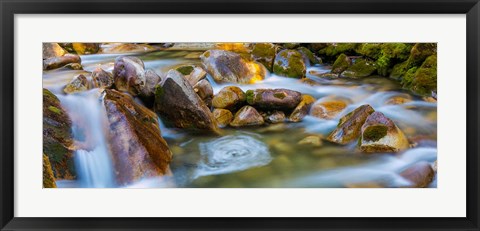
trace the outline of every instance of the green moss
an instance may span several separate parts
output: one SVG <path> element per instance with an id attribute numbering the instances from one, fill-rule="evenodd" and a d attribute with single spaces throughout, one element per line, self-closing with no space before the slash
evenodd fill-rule
<path id="1" fill-rule="evenodd" d="M 426 59 L 420 67 L 416 71 L 412 79 L 410 84 L 405 83 L 404 87 L 408 88 L 418 94 L 423 95 L 430 95 L 432 91 L 437 91 L 437 55 L 431 55 Z"/>
<path id="2" fill-rule="evenodd" d="M 274 93 L 274 95 L 275 98 L 283 99 L 287 96 L 286 95 L 284 92 L 278 92 Z"/>
<path id="3" fill-rule="evenodd" d="M 384 125 L 373 125 L 366 128 L 363 133 L 363 140 L 368 141 L 376 141 L 387 135 L 388 127 Z"/>
<path id="4" fill-rule="evenodd" d="M 434 55 L 437 51 L 437 47 L 436 43 L 416 43 L 411 50 L 410 56 L 409 57 L 409 61 L 414 64 L 419 64 L 423 62 L 427 57 Z"/>
<path id="5" fill-rule="evenodd" d="M 417 72 L 418 67 L 413 67 L 406 71 L 406 72 L 403 76 L 401 80 L 401 84 L 402 84 L 404 88 L 408 88 L 412 86 L 411 85 L 415 76 L 416 70 Z"/>
<path id="6" fill-rule="evenodd" d="M 285 43 L 281 45 L 286 49 L 294 49 L 300 46 L 300 43 Z"/>
<path id="7" fill-rule="evenodd" d="M 278 75 L 286 77 L 297 78 L 301 78 L 305 76 L 306 72 L 306 67 L 302 57 L 301 53 L 295 50 L 282 50 L 276 55 L 273 67 L 273 72 Z"/>
<path id="8" fill-rule="evenodd" d="M 277 48 L 278 47 L 271 43 L 256 43 L 255 45 L 254 43 L 252 50 L 251 55 L 253 59 L 261 63 L 270 71 L 272 71 L 273 62 L 276 54 Z"/>
<path id="9" fill-rule="evenodd" d="M 189 75 L 194 69 L 195 68 L 191 65 L 184 65 L 186 66 L 181 66 L 177 68 L 176 69 L 176 70 L 184 75 Z"/>
<path id="10" fill-rule="evenodd" d="M 48 109 L 53 112 L 57 114 L 61 114 L 63 112 L 58 108 L 53 106 L 49 106 Z"/>
<path id="11" fill-rule="evenodd" d="M 155 86 L 155 96 L 157 100 L 157 97 L 162 97 L 164 95 L 164 91 L 163 87 L 159 84 Z"/>
<path id="12" fill-rule="evenodd" d="M 355 51 L 359 54 L 373 59 L 378 59 L 381 54 L 382 44 L 378 43 L 362 43 L 357 47 Z"/>
<path id="13" fill-rule="evenodd" d="M 304 47 L 300 47 L 296 49 L 301 53 L 304 58 L 304 60 L 308 60 L 311 65 L 322 63 L 321 59 L 315 56 L 308 48 Z"/>
<path id="14" fill-rule="evenodd" d="M 376 71 L 376 67 L 375 63 L 365 59 L 357 59 L 354 64 L 350 66 L 347 70 L 342 73 L 342 76 L 353 78 L 359 78 L 366 77 L 371 75 Z"/>
<path id="15" fill-rule="evenodd" d="M 350 65 L 350 60 L 344 53 L 340 54 L 332 66 L 332 68 L 331 72 L 337 74 L 341 73 L 347 69 Z"/>
<path id="16" fill-rule="evenodd" d="M 332 44 L 328 44 L 328 46 L 324 48 L 319 51 L 319 54 L 331 57 L 335 57 L 340 54 L 342 53 L 351 54 L 355 54 L 355 49 L 361 44 L 357 43 L 330 43 Z"/>
<path id="17" fill-rule="evenodd" d="M 390 63 L 391 63 L 390 59 L 384 56 L 383 56 L 376 60 L 377 72 L 378 74 L 383 76 L 387 76 L 390 67 Z"/>
<path id="18" fill-rule="evenodd" d="M 246 100 L 248 104 L 253 104 L 254 102 L 254 97 L 255 95 L 253 90 L 247 90 L 246 93 Z"/>

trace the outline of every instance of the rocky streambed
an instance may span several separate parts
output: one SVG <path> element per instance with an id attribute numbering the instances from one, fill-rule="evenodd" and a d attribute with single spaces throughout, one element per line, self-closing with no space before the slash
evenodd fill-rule
<path id="1" fill-rule="evenodd" d="M 436 44 L 378 43 L 316 43 L 312 44 L 232 43 L 95 44 L 75 43 L 45 43 L 44 48 L 43 101 L 44 145 L 43 149 L 44 187 L 349 187 L 436 187 L 437 131 Z"/>

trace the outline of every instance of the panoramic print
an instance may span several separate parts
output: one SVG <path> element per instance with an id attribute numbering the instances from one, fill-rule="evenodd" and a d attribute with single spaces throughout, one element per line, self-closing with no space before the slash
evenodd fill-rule
<path id="1" fill-rule="evenodd" d="M 43 43 L 43 188 L 437 188 L 437 43 L 271 43 L 267 41 L 251 43 L 177 43 L 55 42 Z"/>

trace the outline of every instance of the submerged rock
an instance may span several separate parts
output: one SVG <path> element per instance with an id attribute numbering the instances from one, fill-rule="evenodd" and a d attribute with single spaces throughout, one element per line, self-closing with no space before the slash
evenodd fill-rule
<path id="1" fill-rule="evenodd" d="M 346 115 L 340 119 L 339 123 L 334 131 L 332 131 L 326 139 L 332 142 L 342 144 L 346 144 L 357 139 L 361 134 L 361 128 L 368 116 L 374 112 L 374 109 L 369 105 L 362 105 Z"/>
<path id="2" fill-rule="evenodd" d="M 310 113 L 312 116 L 323 119 L 333 119 L 347 107 L 347 103 L 345 100 L 339 99 L 331 99 L 323 100 L 323 99 L 317 102 L 316 102 L 311 106 Z"/>
<path id="3" fill-rule="evenodd" d="M 399 174 L 403 177 L 412 183 L 411 187 L 422 188 L 427 187 L 432 181 L 434 177 L 435 173 L 429 163 L 425 162 L 419 162 L 408 168 Z"/>
<path id="4" fill-rule="evenodd" d="M 50 162 L 48 157 L 44 154 L 43 155 L 43 188 L 57 188 L 55 179 Z"/>
<path id="5" fill-rule="evenodd" d="M 351 59 L 347 56 L 344 54 L 340 54 L 342 55 L 339 55 L 332 66 L 331 73 L 335 74 L 339 74 L 346 70 L 351 64 Z"/>
<path id="6" fill-rule="evenodd" d="M 166 120 L 165 122 L 179 128 L 187 128 L 197 130 L 201 130 L 217 132 L 217 125 L 215 119 L 209 109 L 200 97 L 195 92 L 192 86 L 184 79 L 182 74 L 175 70 L 170 70 L 167 74 L 166 79 L 161 84 L 157 85 L 155 95 L 155 109 L 159 114 L 160 116 Z"/>
<path id="7" fill-rule="evenodd" d="M 244 83 L 242 84 L 252 83 L 264 79 L 266 72 L 263 66 L 258 63 L 251 61 L 247 60 L 238 54 L 233 52 L 222 50 L 208 50 L 200 56 L 203 66 L 208 73 L 217 81 L 222 82 Z"/>
<path id="8" fill-rule="evenodd" d="M 299 122 L 308 114 L 312 104 L 315 102 L 315 98 L 309 95 L 307 95 L 303 94 L 300 102 L 295 108 L 291 114 L 290 113 L 289 120 L 292 122 Z"/>
<path id="9" fill-rule="evenodd" d="M 309 145 L 317 147 L 321 146 L 323 142 L 322 141 L 322 137 L 320 136 L 314 135 L 310 135 L 312 136 L 308 136 L 299 141 L 298 144 L 303 145 Z"/>
<path id="10" fill-rule="evenodd" d="M 290 110 L 295 108 L 300 102 L 302 98 L 301 93 L 296 91 L 285 89 L 256 89 L 254 90 L 248 90 L 246 93 L 246 99 L 248 104 L 253 106 L 257 108 L 268 110 Z"/>
<path id="11" fill-rule="evenodd" d="M 81 64 L 79 63 L 71 63 L 67 64 L 59 69 L 60 70 L 83 70 L 83 68 Z"/>
<path id="12" fill-rule="evenodd" d="M 169 173 L 169 164 L 172 158 L 172 155 L 166 142 L 161 135 L 156 114 L 148 109 L 138 104 L 129 96 L 114 90 L 104 90 L 104 103 L 109 124 L 109 129 L 108 140 L 114 166 L 117 182 L 121 185 L 126 185 L 143 178 L 165 175 Z"/>
<path id="13" fill-rule="evenodd" d="M 286 117 L 284 112 L 280 111 L 274 111 L 270 113 L 266 113 L 264 117 L 264 121 L 271 123 L 279 123 L 284 122 Z"/>
<path id="14" fill-rule="evenodd" d="M 242 106 L 245 103 L 246 97 L 245 93 L 238 87 L 234 86 L 227 86 L 220 90 L 213 98 L 212 103 L 213 107 L 218 108 L 222 108 L 231 110 L 235 110 Z"/>
<path id="15" fill-rule="evenodd" d="M 45 70 L 49 70 L 59 68 L 66 65 L 70 63 L 81 63 L 81 60 L 79 56 L 78 55 L 70 54 L 66 54 L 63 56 L 53 57 L 43 60 L 43 69 Z"/>
<path id="16" fill-rule="evenodd" d="M 258 62 L 262 64 L 271 72 L 273 67 L 273 63 L 275 58 L 276 52 L 278 48 L 277 46 L 271 43 L 255 43 L 252 48 L 251 54 L 253 59 Z"/>
<path id="17" fill-rule="evenodd" d="M 359 143 L 360 145 L 360 149 L 364 152 L 397 152 L 404 149 L 408 148 L 409 144 L 407 139 L 402 131 L 397 127 L 393 121 L 386 117 L 383 113 L 379 112 L 374 112 L 367 118 L 361 129 L 362 135 Z"/>
<path id="18" fill-rule="evenodd" d="M 213 111 L 213 115 L 215 118 L 220 128 L 221 127 L 225 127 L 228 125 L 229 125 L 233 118 L 233 115 L 231 111 L 224 109 L 214 109 Z"/>
<path id="19" fill-rule="evenodd" d="M 57 97 L 47 89 L 43 89 L 43 152 L 48 158 L 52 168 L 55 179 L 62 179 L 71 180 L 76 178 L 76 174 L 73 159 L 73 153 L 71 149 L 73 142 L 71 131 L 72 124 L 68 115 L 62 107 Z"/>
<path id="20" fill-rule="evenodd" d="M 156 48 L 147 44 L 126 43 L 120 43 L 122 44 L 111 44 L 110 46 L 104 47 L 102 48 L 102 52 L 105 53 L 132 53 L 143 52 L 152 51 Z"/>
<path id="21" fill-rule="evenodd" d="M 144 65 L 143 61 L 136 57 L 122 56 L 118 56 L 115 60 L 113 72 L 114 79 L 114 83 L 117 90 L 127 92 L 134 96 L 138 95 L 142 89 L 146 82 L 145 72 Z"/>
<path id="22" fill-rule="evenodd" d="M 110 88 L 112 87 L 114 82 L 113 75 L 112 73 L 106 71 L 99 67 L 97 67 L 92 73 L 92 78 L 93 86 L 96 88 Z"/>
<path id="23" fill-rule="evenodd" d="M 369 76 L 376 72 L 376 65 L 374 62 L 366 60 L 367 59 L 358 59 L 356 60 L 355 60 L 354 64 L 349 67 L 344 71 L 341 74 L 342 76 L 352 78 L 361 78 Z"/>
<path id="24" fill-rule="evenodd" d="M 301 53 L 295 50 L 282 50 L 276 55 L 273 66 L 273 72 L 278 75 L 281 76 L 295 78 L 301 78 L 305 77 L 306 73 L 306 66 Z"/>
<path id="25" fill-rule="evenodd" d="M 243 107 L 235 114 L 234 120 L 229 125 L 233 127 L 252 126 L 260 125 L 264 124 L 264 120 L 262 116 L 256 109 L 248 105 Z"/>
<path id="26" fill-rule="evenodd" d="M 64 91 L 65 93 L 70 94 L 85 91 L 89 89 L 90 89 L 88 80 L 87 79 L 84 75 L 80 74 L 80 75 L 75 76 L 70 83 L 65 86 Z"/>
<path id="27" fill-rule="evenodd" d="M 43 43 L 42 46 L 43 56 L 43 60 L 51 58 L 59 57 L 64 55 L 68 52 L 62 48 L 58 43 Z"/>

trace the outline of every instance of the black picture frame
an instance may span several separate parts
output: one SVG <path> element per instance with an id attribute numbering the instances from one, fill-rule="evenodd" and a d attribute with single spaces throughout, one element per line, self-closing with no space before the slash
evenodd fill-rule
<path id="1" fill-rule="evenodd" d="M 478 146 L 480 85 L 478 80 L 480 76 L 479 69 L 480 5 L 478 0 L 298 0 L 176 0 L 114 0 L 84 1 L 74 0 L 70 1 L 48 0 L 1 0 L 0 6 L 1 14 L 1 59 L 0 63 L 1 111 L 1 135 L 0 144 L 1 150 L 0 193 L 0 230 L 229 230 L 381 230 L 393 229 L 400 230 L 479 230 L 479 182 L 480 168 Z M 350 13 L 362 14 L 367 13 L 398 14 L 466 14 L 467 24 L 467 143 L 467 209 L 465 218 L 26 218 L 14 217 L 14 57 L 14 14 L 58 14 L 113 14 L 120 13 L 143 14 L 201 13 L 224 14 L 256 14 L 260 13 L 299 14 Z"/>

